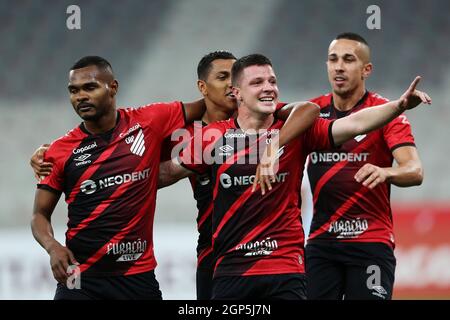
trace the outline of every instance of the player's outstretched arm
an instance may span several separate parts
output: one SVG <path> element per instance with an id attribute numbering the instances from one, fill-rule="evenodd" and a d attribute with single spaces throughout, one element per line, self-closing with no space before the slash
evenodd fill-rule
<path id="1" fill-rule="evenodd" d="M 350 115 L 339 119 L 333 123 L 332 132 L 334 143 L 335 145 L 339 145 L 358 135 L 366 133 L 379 128 L 391 121 L 406 110 L 415 108 L 417 106 L 422 103 L 431 104 L 432 100 L 427 93 L 417 90 L 416 87 L 421 78 L 420 77 L 416 77 L 404 94 L 398 99 L 385 104 L 361 110 Z"/>
<path id="2" fill-rule="evenodd" d="M 272 142 L 268 144 L 257 168 L 252 189 L 253 193 L 260 184 L 262 196 L 265 194 L 266 189 L 271 190 L 271 182 L 274 181 L 277 169 L 278 159 L 277 155 L 279 148 L 283 146 L 302 134 L 304 132 L 312 125 L 319 115 L 320 111 L 320 107 L 316 104 L 311 102 L 296 102 L 285 106 L 286 110 L 292 109 L 285 123 L 279 132 L 278 139 L 272 139 Z M 295 105 L 293 109 L 291 105 Z"/>
<path id="3" fill-rule="evenodd" d="M 36 191 L 32 218 L 31 223 L 31 227 L 33 235 L 36 240 L 48 253 L 50 257 L 50 262 L 54 278 L 59 282 L 64 284 L 68 276 L 67 272 L 69 265 L 73 264 L 77 265 L 79 264 L 74 257 L 73 253 L 67 248 L 60 244 L 54 237 L 53 229 L 51 223 L 51 216 L 56 205 L 61 195 L 50 191 L 42 189 L 37 189 Z"/>
<path id="4" fill-rule="evenodd" d="M 320 109 L 318 105 L 308 101 L 302 101 L 298 102 L 295 102 L 289 103 L 285 105 L 274 113 L 275 118 L 281 120 L 286 121 L 290 115 L 295 109 L 308 108 L 312 105 L 316 106 Z"/>
<path id="5" fill-rule="evenodd" d="M 44 162 L 44 154 L 48 149 L 50 145 L 48 144 L 44 144 L 40 146 L 40 147 L 36 149 L 30 159 L 30 164 L 34 172 L 34 175 L 37 181 L 41 181 L 44 177 L 49 175 L 51 172 L 53 165 L 51 162 Z"/>
<path id="6" fill-rule="evenodd" d="M 164 188 L 173 184 L 184 178 L 193 174 L 193 172 L 185 168 L 178 163 L 176 158 L 168 161 L 161 162 L 159 168 L 158 185 L 158 189 Z"/>
<path id="7" fill-rule="evenodd" d="M 201 119 L 203 115 L 206 111 L 206 105 L 204 100 L 203 98 L 196 101 L 190 103 L 186 103 L 185 102 L 184 107 L 186 118 L 186 123 L 190 123 L 197 120 L 201 120 Z"/>

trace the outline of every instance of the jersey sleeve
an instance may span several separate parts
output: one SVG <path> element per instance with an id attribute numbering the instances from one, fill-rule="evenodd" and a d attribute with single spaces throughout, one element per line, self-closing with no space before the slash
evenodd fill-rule
<path id="1" fill-rule="evenodd" d="M 53 166 L 51 173 L 38 183 L 37 187 L 39 188 L 48 190 L 59 193 L 64 191 L 64 185 L 63 187 L 64 179 L 64 160 L 62 156 L 58 154 L 58 147 L 56 143 L 53 143 L 49 148 L 44 154 L 44 162 L 52 162 Z"/>
<path id="2" fill-rule="evenodd" d="M 383 127 L 383 135 L 386 142 L 390 150 L 392 151 L 399 147 L 404 146 L 415 146 L 415 142 L 414 138 L 412 134 L 411 127 L 406 115 L 402 114 L 393 120 Z"/>
<path id="3" fill-rule="evenodd" d="M 185 110 L 182 102 L 176 101 L 175 102 L 165 103 L 155 103 L 143 106 L 135 110 L 137 117 L 145 124 L 150 126 L 155 133 L 160 134 L 164 138 L 170 135 L 174 130 L 184 127 L 186 122 Z"/>
<path id="4" fill-rule="evenodd" d="M 194 132 L 193 136 L 185 148 L 180 153 L 178 157 L 178 162 L 185 168 L 198 174 L 205 174 L 210 168 L 208 167 L 214 163 L 214 147 L 216 143 L 222 136 L 223 132 L 214 124 L 203 127 L 201 130 Z M 199 136 L 199 131 L 202 134 Z"/>
<path id="5" fill-rule="evenodd" d="M 335 121 L 325 120 L 327 119 L 317 118 L 308 130 L 302 135 L 304 146 L 308 149 L 308 153 L 311 151 L 328 149 L 334 146 L 334 143 L 332 133 L 332 126 Z"/>

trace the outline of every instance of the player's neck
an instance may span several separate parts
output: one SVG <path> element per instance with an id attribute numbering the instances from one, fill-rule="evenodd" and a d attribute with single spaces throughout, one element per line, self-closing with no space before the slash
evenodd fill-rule
<path id="1" fill-rule="evenodd" d="M 366 90 L 365 91 L 365 86 L 360 86 L 362 87 L 358 88 L 354 91 L 344 95 L 338 95 L 337 93 L 333 92 L 333 101 L 334 107 L 340 111 L 347 111 L 352 109 L 361 99 L 364 95 Z"/>
<path id="2" fill-rule="evenodd" d="M 251 111 L 245 107 L 241 106 L 238 113 L 237 120 L 240 127 L 244 132 L 250 129 L 254 130 L 267 129 L 273 124 L 274 120 L 273 114 L 269 114 L 257 113 Z"/>
<path id="3" fill-rule="evenodd" d="M 212 104 L 206 103 L 207 109 L 206 107 L 206 111 L 202 117 L 202 121 L 207 124 L 222 120 L 226 120 L 233 116 L 234 111 L 227 110 L 223 108 L 220 108 L 214 105 L 214 107 Z"/>
<path id="4" fill-rule="evenodd" d="M 109 131 L 115 127 L 117 120 L 117 112 L 115 108 L 113 111 L 106 114 L 99 119 L 94 121 L 85 120 L 84 122 L 84 126 L 86 130 L 92 134 L 100 134 L 105 133 Z"/>

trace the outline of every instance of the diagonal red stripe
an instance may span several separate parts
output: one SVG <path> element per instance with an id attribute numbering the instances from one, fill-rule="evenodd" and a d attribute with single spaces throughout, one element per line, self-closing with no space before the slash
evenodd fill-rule
<path id="1" fill-rule="evenodd" d="M 74 200 L 77 194 L 78 194 L 77 190 L 80 191 L 80 186 L 82 182 L 90 178 L 100 166 L 102 162 L 110 156 L 116 149 L 118 145 L 117 143 L 115 148 L 110 148 L 106 150 L 100 156 L 93 164 L 88 167 L 86 171 L 82 174 L 72 189 L 72 190 L 69 196 L 66 200 L 67 204 L 71 204 Z"/>
<path id="2" fill-rule="evenodd" d="M 339 207 L 333 215 L 331 215 L 330 219 L 318 229 L 313 232 L 309 235 L 309 239 L 313 238 L 324 232 L 326 232 L 331 223 L 332 223 L 346 213 L 353 203 L 363 195 L 357 196 L 361 193 L 356 193 L 355 196 L 351 197 Z M 318 181 L 314 190 L 313 197 L 313 208 L 315 208 L 320 192 L 325 184 L 341 170 L 348 164 L 348 161 L 340 161 L 330 168 Z M 370 139 L 368 139 L 365 141 L 356 148 L 351 151 L 357 153 L 361 151 L 365 148 L 367 144 L 370 144 Z M 367 190 L 363 192 L 364 194 Z"/>
<path id="3" fill-rule="evenodd" d="M 128 188 L 132 185 L 132 181 L 128 183 L 125 183 L 119 186 L 108 198 L 103 200 L 92 212 L 88 217 L 84 219 L 75 227 L 70 229 L 67 233 L 67 240 L 71 240 L 76 234 L 86 227 L 94 220 L 99 216 L 112 204 L 111 199 L 119 198 L 122 194 L 126 192 Z M 147 161 L 141 161 L 134 171 L 139 171 L 146 167 Z"/>
<path id="4" fill-rule="evenodd" d="M 200 220 L 198 221 L 197 228 L 200 229 L 203 224 L 210 215 L 211 217 L 211 215 L 213 208 L 213 201 L 211 201 L 208 207 L 203 214 Z"/>
<path id="5" fill-rule="evenodd" d="M 200 254 L 197 260 L 197 266 L 199 266 L 205 257 L 209 255 L 213 251 L 212 247 L 209 247 Z"/>
<path id="6" fill-rule="evenodd" d="M 337 220 L 347 212 L 353 204 L 357 202 L 366 193 L 371 189 L 368 188 L 363 186 L 361 189 L 343 203 L 330 218 L 330 219 L 319 228 L 309 235 L 309 239 L 312 239 L 323 233 L 327 231 L 330 225 Z"/>
<path id="7" fill-rule="evenodd" d="M 258 147 L 260 140 L 264 138 L 264 136 L 263 136 L 259 138 L 258 138 L 254 145 L 248 148 L 246 148 L 238 152 L 233 155 L 233 161 L 225 161 L 225 163 L 221 165 L 217 171 L 216 175 L 219 179 L 216 179 L 216 182 L 213 191 L 213 201 L 214 201 L 216 197 L 218 192 L 218 188 L 220 180 L 220 176 L 223 173 L 231 166 L 235 164 L 239 158 L 245 156 Z M 256 171 L 256 165 L 255 167 L 255 173 Z"/>
<path id="8" fill-rule="evenodd" d="M 220 232 L 221 230 L 224 226 L 231 218 L 234 214 L 242 205 L 252 194 L 252 186 L 250 186 L 233 204 L 227 211 L 223 218 L 221 219 L 220 223 L 217 228 L 213 235 L 213 242 L 214 244 L 214 240 Z"/>
<path id="9" fill-rule="evenodd" d="M 256 227 L 249 233 L 243 238 L 239 241 L 236 243 L 246 243 L 254 239 L 255 239 L 256 235 L 260 234 L 262 232 L 274 223 L 281 215 L 285 213 L 285 209 L 281 210 L 278 211 L 278 214 L 274 213 L 270 219 L 266 219 L 264 223 L 264 221 Z M 216 269 L 224 257 L 223 255 L 217 262 L 215 266 Z M 229 253 L 232 252 L 235 248 L 235 246 L 233 246 L 225 253 Z"/>
<path id="10" fill-rule="evenodd" d="M 319 180 L 316 185 L 313 196 L 313 199 L 314 207 L 317 202 L 319 194 L 325 184 L 336 174 L 344 167 L 348 164 L 348 163 L 347 159 L 346 161 L 341 161 L 337 163 L 328 170 Z M 351 152 L 357 153 L 361 151 L 366 147 L 366 145 L 370 143 L 370 139 L 368 139 L 363 143 L 361 144 Z"/>
<path id="11" fill-rule="evenodd" d="M 142 207 L 140 211 L 130 220 L 126 227 L 119 232 L 102 246 L 96 253 L 86 260 L 86 262 L 80 265 L 81 273 L 85 271 L 99 260 L 106 254 L 107 250 L 107 245 L 110 243 L 118 243 L 127 235 L 129 231 L 133 229 L 147 213 L 149 205 Z"/>
<path id="12" fill-rule="evenodd" d="M 250 150 L 248 149 L 244 149 L 240 151 L 233 155 L 233 159 L 232 163 L 225 163 L 220 166 L 217 171 L 216 176 L 217 177 L 214 188 L 213 193 L 213 201 L 214 201 L 216 197 L 218 192 L 218 188 L 220 180 L 220 175 L 223 173 L 230 167 L 237 162 L 237 159 L 242 156 L 244 156 L 248 154 Z"/>

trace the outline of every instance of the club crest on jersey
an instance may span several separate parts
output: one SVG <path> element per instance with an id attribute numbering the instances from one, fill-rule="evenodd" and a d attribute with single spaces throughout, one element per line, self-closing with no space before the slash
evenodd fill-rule
<path id="1" fill-rule="evenodd" d="M 124 139 L 127 144 L 131 144 L 130 151 L 134 154 L 139 155 L 137 156 L 142 156 L 146 148 L 145 147 L 145 141 L 143 131 L 144 130 L 140 129 L 136 136 L 128 136 L 128 137 Z"/>

